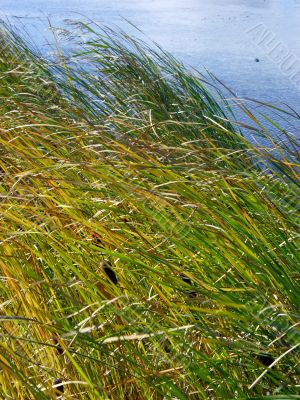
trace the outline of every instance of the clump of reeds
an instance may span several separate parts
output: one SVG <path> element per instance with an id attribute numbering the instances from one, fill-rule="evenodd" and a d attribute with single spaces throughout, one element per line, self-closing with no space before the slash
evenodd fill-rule
<path id="1" fill-rule="evenodd" d="M 264 105 L 268 112 L 255 115 L 248 106 L 239 106 L 249 120 L 248 124 L 237 122 L 216 81 L 211 87 L 163 50 L 151 47 L 122 33 L 94 28 L 86 24 L 78 24 L 88 41 L 77 42 L 72 54 L 59 53 L 59 60 L 46 60 L 31 50 L 21 38 L 3 25 L 1 32 L 0 77 L 0 193 L 1 245 L 0 250 L 1 336 L 0 375 L 1 393 L 4 399 L 48 399 L 57 397 L 83 399 L 172 399 L 291 398 L 299 394 L 299 185 L 298 140 L 270 118 L 270 109 L 297 124 L 300 118 L 295 112 Z M 249 140 L 249 134 L 257 136 L 258 145 Z"/>

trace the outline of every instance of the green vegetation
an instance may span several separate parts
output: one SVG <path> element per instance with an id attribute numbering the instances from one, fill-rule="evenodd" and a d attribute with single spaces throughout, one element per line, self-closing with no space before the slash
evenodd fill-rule
<path id="1" fill-rule="evenodd" d="M 0 368 L 1 398 L 6 399 L 143 399 L 277 399 L 300 398 L 300 348 L 299 181 L 299 156 L 297 139 L 279 126 L 278 118 L 288 119 L 294 125 L 299 124 L 300 116 L 290 109 L 283 110 L 269 105 L 261 105 L 259 115 L 252 112 L 250 106 L 240 105 L 240 111 L 249 118 L 247 125 L 235 122 L 229 104 L 221 97 L 220 85 L 210 86 L 161 49 L 150 47 L 124 34 L 77 24 L 83 34 L 72 39 L 75 50 L 66 55 L 58 48 L 55 60 L 48 61 L 36 54 L 12 31 L 2 25 L 0 45 L 0 215 L 1 219 L 0 278 L 1 335 Z M 247 139 L 251 133 L 264 145 L 252 144 Z M 276 114 L 276 123 L 269 114 Z"/>

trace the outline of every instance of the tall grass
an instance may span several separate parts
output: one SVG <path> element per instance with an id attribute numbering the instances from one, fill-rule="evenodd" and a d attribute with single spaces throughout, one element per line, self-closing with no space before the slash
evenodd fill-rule
<path id="1" fill-rule="evenodd" d="M 8 399 L 184 399 L 299 398 L 300 295 L 299 238 L 299 141 L 270 117 L 270 110 L 297 125 L 300 118 L 295 112 L 264 105 L 267 111 L 254 114 L 250 106 L 239 105 L 249 120 L 248 125 L 237 122 L 217 82 L 205 82 L 162 49 L 151 47 L 121 32 L 78 24 L 84 34 L 72 40 L 75 50 L 65 54 L 60 50 L 52 60 L 45 60 L 4 24 L 1 29 L 0 80 L 0 189 L 1 245 L 0 249 L 1 337 L 0 370 L 1 398 Z M 257 138 L 257 145 L 248 140 L 250 133 Z"/>

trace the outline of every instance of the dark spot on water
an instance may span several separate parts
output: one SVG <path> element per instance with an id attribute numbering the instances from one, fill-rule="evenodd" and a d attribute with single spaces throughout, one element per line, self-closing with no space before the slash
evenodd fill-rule
<path id="1" fill-rule="evenodd" d="M 100 237 L 101 236 L 99 236 L 95 234 L 93 234 L 93 243 L 98 247 L 104 248 L 105 247 L 103 242 Z"/>
<path id="2" fill-rule="evenodd" d="M 274 362 L 274 358 L 270 354 L 266 353 L 261 353 L 256 356 L 256 357 L 262 364 L 268 367 L 269 366 Z"/>
<path id="3" fill-rule="evenodd" d="M 182 276 L 182 281 L 190 285 L 192 285 L 192 282 L 190 278 L 186 276 Z"/>
<path id="4" fill-rule="evenodd" d="M 259 58 L 255 58 L 255 62 L 258 62 L 256 63 L 260 62 L 260 59 Z"/>
<path id="5" fill-rule="evenodd" d="M 103 270 L 111 282 L 116 285 L 118 284 L 118 280 L 116 275 L 112 268 L 110 266 L 106 265 L 104 265 L 103 268 Z"/>
<path id="6" fill-rule="evenodd" d="M 56 349 L 59 355 L 61 355 L 65 352 L 64 351 L 60 344 L 59 343 L 58 338 L 57 336 L 53 336 L 52 339 L 55 345 L 56 345 Z"/>
<path id="7" fill-rule="evenodd" d="M 164 341 L 164 345 L 163 347 L 165 352 L 169 354 L 170 352 L 171 354 L 172 349 L 172 345 L 169 339 L 166 339 L 165 343 Z"/>
<path id="8" fill-rule="evenodd" d="M 60 378 L 56 378 L 53 382 L 53 386 L 57 386 L 54 388 L 57 395 L 57 396 L 61 396 L 64 392 L 64 385 L 62 383 L 62 379 Z"/>
<path id="9" fill-rule="evenodd" d="M 192 281 L 189 277 L 182 275 L 181 277 L 182 281 L 186 283 L 191 286 L 193 285 Z M 187 292 L 188 296 L 192 297 L 196 297 L 197 295 L 198 294 L 194 291 L 189 291 Z"/>

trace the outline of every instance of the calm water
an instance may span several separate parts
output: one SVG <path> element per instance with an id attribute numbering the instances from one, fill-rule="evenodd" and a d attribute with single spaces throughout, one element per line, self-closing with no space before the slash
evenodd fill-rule
<path id="1" fill-rule="evenodd" d="M 65 19 L 79 19 L 90 18 L 102 24 L 116 25 L 137 35 L 141 35 L 131 27 L 125 19 L 129 20 L 142 30 L 147 36 L 174 54 L 186 63 L 200 70 L 206 68 L 211 71 L 239 95 L 279 103 L 287 103 L 300 113 L 300 0 L 109 0 L 0 0 L 0 15 L 4 18 L 23 17 L 15 19 L 16 23 L 22 23 L 40 46 L 46 42 L 47 34 L 47 17 L 50 16 L 53 26 L 63 26 Z M 262 23 L 273 39 L 274 44 L 280 43 L 292 56 L 296 66 L 299 61 L 299 83 L 293 82 L 277 63 L 272 61 L 268 55 L 269 48 L 257 45 L 258 40 L 246 32 Z"/>

